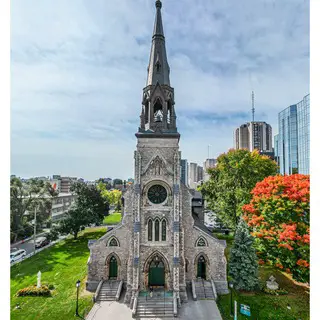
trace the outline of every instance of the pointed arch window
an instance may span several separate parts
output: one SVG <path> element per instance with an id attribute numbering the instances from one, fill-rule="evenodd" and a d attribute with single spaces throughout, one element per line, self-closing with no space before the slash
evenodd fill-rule
<path id="1" fill-rule="evenodd" d="M 205 239 L 201 237 L 201 238 L 198 239 L 196 246 L 201 247 L 207 246 Z"/>
<path id="2" fill-rule="evenodd" d="M 155 222 L 155 241 L 159 241 L 159 233 L 160 229 L 159 231 L 160 227 L 159 229 L 160 226 L 159 219 L 156 219 Z"/>
<path id="3" fill-rule="evenodd" d="M 113 237 L 108 241 L 107 246 L 120 246 L 118 239 L 114 237 Z"/>
<path id="4" fill-rule="evenodd" d="M 148 224 L 148 241 L 152 241 L 152 234 L 153 228 L 153 224 L 151 219 L 149 219 Z"/>
<path id="5" fill-rule="evenodd" d="M 166 241 L 166 220 L 164 219 L 162 220 L 161 229 L 162 227 L 161 234 L 161 239 L 162 241 Z"/>

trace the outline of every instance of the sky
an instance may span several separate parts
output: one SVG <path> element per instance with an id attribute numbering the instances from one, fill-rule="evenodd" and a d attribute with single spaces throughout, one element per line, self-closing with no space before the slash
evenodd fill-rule
<path id="1" fill-rule="evenodd" d="M 155 12 L 154 0 L 89 1 L 75 0 L 38 1 L 12 0 L 11 5 L 11 173 L 22 177 L 60 175 L 81 177 L 89 180 L 106 177 L 126 179 L 133 176 L 133 153 L 136 147 L 136 134 L 140 121 L 142 90 L 146 82 Z M 281 110 L 300 101 L 309 91 L 309 0 L 247 0 L 243 1 L 231 0 L 163 0 L 162 14 L 170 73 L 171 86 L 175 89 L 175 103 L 182 158 L 201 165 L 208 156 L 215 157 L 233 147 L 233 132 L 236 127 L 251 120 L 251 91 L 255 92 L 255 119 L 271 124 L 275 135 L 278 131 L 277 117 Z"/>

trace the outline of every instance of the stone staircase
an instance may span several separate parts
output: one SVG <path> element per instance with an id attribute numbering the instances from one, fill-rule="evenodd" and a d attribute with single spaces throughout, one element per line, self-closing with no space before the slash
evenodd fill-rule
<path id="1" fill-rule="evenodd" d="M 198 300 L 199 299 L 215 299 L 214 296 L 211 281 L 207 281 L 203 279 L 195 279 L 194 284 L 195 282 L 195 292 Z"/>
<path id="2" fill-rule="evenodd" d="M 152 299 L 148 292 L 140 292 L 138 299 L 137 305 L 136 316 L 137 319 L 174 319 L 173 310 L 173 297 L 172 293 L 168 292 L 157 292 L 156 289 L 153 293 Z"/>
<path id="3" fill-rule="evenodd" d="M 96 300 L 97 302 L 104 301 L 112 301 L 116 300 L 116 295 L 120 284 L 120 280 L 105 280 L 103 283 Z"/>

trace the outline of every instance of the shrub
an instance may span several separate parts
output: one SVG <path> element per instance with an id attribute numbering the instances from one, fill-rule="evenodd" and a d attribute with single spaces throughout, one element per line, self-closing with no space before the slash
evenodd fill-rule
<path id="1" fill-rule="evenodd" d="M 17 296 L 51 296 L 51 293 L 48 287 L 49 286 L 43 285 L 39 288 L 36 287 L 38 286 L 30 286 L 26 288 L 21 289 L 17 292 Z"/>
<path id="2" fill-rule="evenodd" d="M 274 295 L 285 295 L 289 293 L 285 290 L 284 289 L 272 290 L 265 287 L 264 289 L 263 287 L 263 292 L 267 294 Z"/>

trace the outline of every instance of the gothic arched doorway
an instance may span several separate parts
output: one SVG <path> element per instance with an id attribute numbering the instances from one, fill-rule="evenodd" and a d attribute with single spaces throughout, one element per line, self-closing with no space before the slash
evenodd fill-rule
<path id="1" fill-rule="evenodd" d="M 152 260 L 150 263 L 149 270 L 149 278 L 148 276 L 149 282 L 149 286 L 164 286 L 165 284 L 165 267 L 163 262 L 159 257 L 157 254 Z"/>
<path id="2" fill-rule="evenodd" d="M 117 260 L 115 256 L 111 256 L 109 263 L 109 279 L 117 279 L 118 273 L 118 265 Z"/>
<path id="3" fill-rule="evenodd" d="M 197 262 L 197 278 L 207 279 L 206 278 L 206 261 L 203 255 L 200 255 Z"/>

